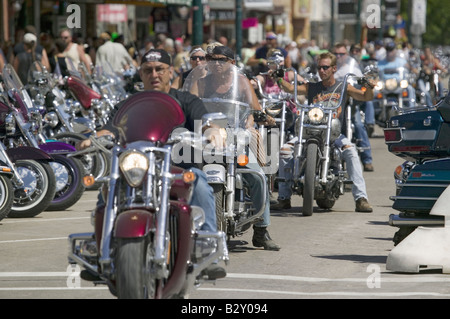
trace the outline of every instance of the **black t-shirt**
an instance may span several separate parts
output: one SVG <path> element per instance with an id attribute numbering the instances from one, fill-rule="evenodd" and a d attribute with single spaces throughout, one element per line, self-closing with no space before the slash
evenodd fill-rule
<path id="1" fill-rule="evenodd" d="M 315 83 L 308 83 L 308 94 L 307 96 L 308 100 L 308 104 L 314 104 L 321 103 L 327 106 L 333 106 L 338 104 L 341 97 L 342 87 L 342 81 L 337 81 L 333 86 L 329 87 L 324 86 L 322 81 Z M 342 105 L 338 111 L 339 116 L 342 126 L 342 132 L 345 132 L 345 126 L 346 124 L 344 120 L 345 116 L 346 107 L 345 106 L 342 113 L 342 107 L 346 104 Z"/>

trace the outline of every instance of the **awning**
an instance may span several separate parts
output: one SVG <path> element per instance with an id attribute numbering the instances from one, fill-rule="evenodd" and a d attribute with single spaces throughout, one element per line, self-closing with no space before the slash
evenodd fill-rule
<path id="1" fill-rule="evenodd" d="M 192 0 L 121 0 L 123 1 L 115 0 L 104 0 L 102 1 L 100 0 L 100 3 L 112 3 L 130 5 L 143 5 L 154 6 L 152 5 L 160 6 L 175 5 L 188 6 L 192 6 Z"/>

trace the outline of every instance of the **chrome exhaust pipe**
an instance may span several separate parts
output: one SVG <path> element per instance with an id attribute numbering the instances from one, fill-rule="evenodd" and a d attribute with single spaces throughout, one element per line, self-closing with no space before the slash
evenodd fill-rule
<path id="1" fill-rule="evenodd" d="M 418 226 L 436 226 L 445 227 L 445 222 L 443 216 L 434 216 L 432 215 L 424 217 L 404 217 L 399 215 L 391 214 L 389 217 L 389 225 L 394 227 L 409 226 L 413 227 Z"/>

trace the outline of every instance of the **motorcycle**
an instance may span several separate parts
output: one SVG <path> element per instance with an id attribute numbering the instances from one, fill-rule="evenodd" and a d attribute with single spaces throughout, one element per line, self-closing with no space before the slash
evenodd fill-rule
<path id="1" fill-rule="evenodd" d="M 63 210 L 75 204 L 81 197 L 84 191 L 84 187 L 81 182 L 82 177 L 84 174 L 84 169 L 78 159 L 73 158 L 69 158 L 65 155 L 76 150 L 73 146 L 58 141 L 48 142 L 42 133 L 42 117 L 41 110 L 36 108 L 20 80 L 11 65 L 7 64 L 3 70 L 3 76 L 4 84 L 8 93 L 10 102 L 5 107 L 2 111 L 6 122 L 5 126 L 6 130 L 5 135 L 1 137 L 3 142 L 8 149 L 20 146 L 30 146 L 41 150 L 50 155 L 51 160 L 49 162 L 54 172 L 54 181 L 56 184 L 56 191 L 53 199 L 50 204 L 44 209 L 51 210 Z"/>
<path id="2" fill-rule="evenodd" d="M 444 216 L 429 215 L 430 211 L 438 198 L 450 183 L 450 178 L 448 174 L 450 167 L 448 131 L 450 131 L 450 95 L 431 108 L 423 107 L 412 110 L 393 117 L 387 122 L 387 126 L 384 130 L 385 142 L 390 153 L 406 160 L 404 163 L 396 168 L 394 174 L 396 189 L 396 195 L 389 198 L 394 201 L 392 208 L 400 212 L 389 216 L 389 224 L 398 229 L 393 238 L 394 245 L 398 245 L 403 240 L 419 226 L 427 226 L 444 227 Z"/>
<path id="3" fill-rule="evenodd" d="M 208 116 L 203 119 L 204 122 L 215 121 L 222 129 L 222 133 L 226 138 L 226 146 L 221 150 L 207 148 L 203 153 L 203 170 L 206 174 L 208 183 L 212 186 L 216 200 L 216 216 L 218 229 L 224 231 L 229 239 L 239 235 L 247 230 L 262 217 L 265 207 L 265 200 L 261 203 L 255 203 L 251 195 L 253 188 L 247 180 L 253 178 L 261 187 L 260 191 L 266 194 L 267 190 L 267 184 L 264 172 L 256 167 L 249 168 L 250 148 L 255 156 L 258 152 L 249 140 L 256 140 L 257 129 L 251 131 L 246 127 L 247 121 L 251 115 L 258 123 L 258 116 L 263 115 L 260 111 L 251 110 L 254 101 L 251 93 L 253 88 L 248 80 L 238 67 L 226 62 L 216 61 L 210 61 L 206 65 L 197 67 L 187 77 L 183 86 L 183 90 L 188 91 L 201 98 L 208 112 L 216 115 L 212 117 Z M 209 86 L 210 77 L 219 73 L 226 80 L 225 94 Z M 252 166 L 258 164 L 253 162 Z M 218 116 L 221 112 L 222 117 Z"/>
<path id="4" fill-rule="evenodd" d="M 202 271 L 215 260 L 227 259 L 225 238 L 222 232 L 203 232 L 200 228 L 204 220 L 204 213 L 201 208 L 189 205 L 195 174 L 172 165 L 171 156 L 173 144 L 184 140 L 183 134 L 174 134 L 172 130 L 184 122 L 184 115 L 177 101 L 166 93 L 146 91 L 135 94 L 126 100 L 114 118 L 114 124 L 120 131 L 120 141 L 112 149 L 111 171 L 110 175 L 101 179 L 104 184 L 103 191 L 105 205 L 97 208 L 93 219 L 94 233 L 70 234 L 69 239 L 70 248 L 69 263 L 77 263 L 106 282 L 112 294 L 120 298 L 181 298 L 187 295 L 193 287 L 203 282 Z"/>
<path id="5" fill-rule="evenodd" d="M 386 127 L 386 123 L 392 116 L 397 114 L 403 110 L 407 106 L 414 106 L 415 102 L 415 95 L 410 97 L 408 90 L 410 83 L 410 72 L 404 67 L 393 69 L 378 69 L 379 80 L 374 90 L 375 97 L 374 98 L 375 114 L 376 124 L 383 128 Z"/>
<path id="6" fill-rule="evenodd" d="M 313 212 L 314 200 L 321 209 L 332 209 L 337 199 L 346 192 L 345 184 L 352 184 L 348 178 L 340 148 L 336 147 L 334 143 L 341 133 L 342 129 L 339 117 L 340 108 L 344 110 L 348 79 L 356 76 L 349 73 L 343 78 L 339 101 L 328 100 L 317 104 L 306 104 L 297 106 L 300 111 L 295 126 L 296 141 L 294 147 L 293 190 L 303 197 L 303 207 L 302 212 L 304 216 L 311 216 Z M 352 132 L 351 112 L 348 104 L 345 113 L 346 136 L 351 140 Z M 360 78 L 361 85 L 364 78 Z"/>

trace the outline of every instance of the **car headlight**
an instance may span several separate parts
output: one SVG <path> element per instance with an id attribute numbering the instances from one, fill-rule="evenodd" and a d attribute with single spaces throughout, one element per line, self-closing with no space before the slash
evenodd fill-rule
<path id="1" fill-rule="evenodd" d="M 402 80 L 400 83 L 400 87 L 404 89 L 408 87 L 408 85 L 409 85 L 407 80 Z"/>
<path id="2" fill-rule="evenodd" d="M 323 111 L 319 108 L 312 108 L 308 113 L 308 117 L 311 123 L 314 124 L 319 124 L 322 120 L 324 115 Z"/>
<path id="3" fill-rule="evenodd" d="M 147 157 L 143 153 L 136 151 L 127 151 L 120 155 L 119 160 L 119 166 L 128 184 L 132 187 L 137 187 L 141 185 L 146 175 L 147 171 L 149 167 L 149 162 Z"/>
<path id="4" fill-rule="evenodd" d="M 397 80 L 395 79 L 388 79 L 387 81 L 386 79 L 385 85 L 387 90 L 395 90 L 397 87 Z"/>

